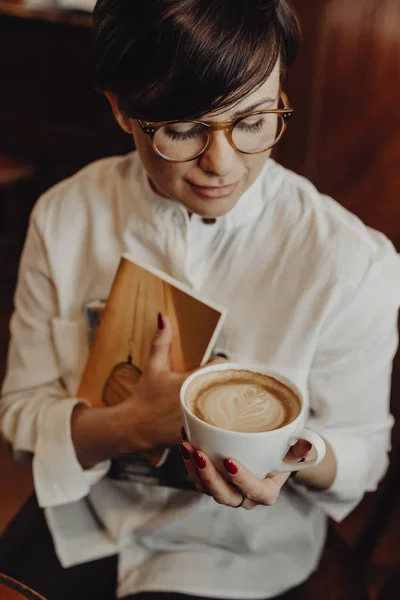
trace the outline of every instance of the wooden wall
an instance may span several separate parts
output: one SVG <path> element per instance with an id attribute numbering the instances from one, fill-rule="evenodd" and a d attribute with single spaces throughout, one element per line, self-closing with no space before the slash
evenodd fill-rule
<path id="1" fill-rule="evenodd" d="M 331 195 L 370 225 L 386 233 L 400 251 L 400 0 L 293 0 L 303 26 L 304 41 L 298 61 L 289 73 L 286 86 L 290 99 L 298 114 L 292 120 L 288 134 L 278 150 L 278 158 L 286 165 L 310 178 L 320 190 Z"/>

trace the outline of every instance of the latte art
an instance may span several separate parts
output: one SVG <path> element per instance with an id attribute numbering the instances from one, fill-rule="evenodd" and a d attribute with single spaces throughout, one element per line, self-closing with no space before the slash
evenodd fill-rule
<path id="1" fill-rule="evenodd" d="M 223 429 L 240 432 L 264 432 L 282 427 L 294 420 L 300 412 L 300 402 L 296 394 L 289 388 L 270 376 L 232 369 L 228 370 L 211 372 L 196 378 L 188 388 L 186 396 L 186 403 L 189 408 L 197 417 L 210 424 Z"/>

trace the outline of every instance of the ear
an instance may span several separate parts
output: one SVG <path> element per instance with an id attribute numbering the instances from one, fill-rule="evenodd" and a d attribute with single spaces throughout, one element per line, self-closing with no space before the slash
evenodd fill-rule
<path id="1" fill-rule="evenodd" d="M 132 134 L 132 125 L 130 119 L 125 115 L 120 110 L 117 97 L 115 93 L 107 89 L 104 93 L 112 109 L 115 118 L 118 123 L 123 130 L 127 133 Z"/>

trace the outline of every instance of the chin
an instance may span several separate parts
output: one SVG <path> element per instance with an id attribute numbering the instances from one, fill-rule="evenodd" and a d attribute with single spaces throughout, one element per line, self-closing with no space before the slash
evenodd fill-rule
<path id="1" fill-rule="evenodd" d="M 191 211 L 198 215 L 202 217 L 209 218 L 216 218 L 221 217 L 229 213 L 234 207 L 236 203 L 225 203 L 224 207 L 220 205 L 223 203 L 218 202 L 219 206 L 201 207 L 196 206 L 196 208 L 192 207 Z"/>
<path id="2" fill-rule="evenodd" d="M 233 197 L 225 197 L 227 198 L 213 199 L 193 199 L 183 202 L 188 210 L 202 217 L 209 218 L 217 218 L 225 215 L 233 209 L 240 197 L 231 198 Z"/>

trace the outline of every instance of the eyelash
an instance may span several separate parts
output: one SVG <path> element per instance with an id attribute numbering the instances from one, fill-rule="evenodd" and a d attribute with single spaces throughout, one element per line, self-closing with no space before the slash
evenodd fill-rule
<path id="1" fill-rule="evenodd" d="M 197 135 L 195 131 L 189 131 L 184 133 L 176 132 L 170 129 L 166 129 L 166 133 L 169 138 L 173 141 L 183 141 L 194 138 Z"/>
<path id="2" fill-rule="evenodd" d="M 243 131 L 251 133 L 255 133 L 259 132 L 263 129 L 265 124 L 265 120 L 263 119 L 258 119 L 260 120 L 253 124 L 239 123 L 238 127 L 240 127 Z"/>

